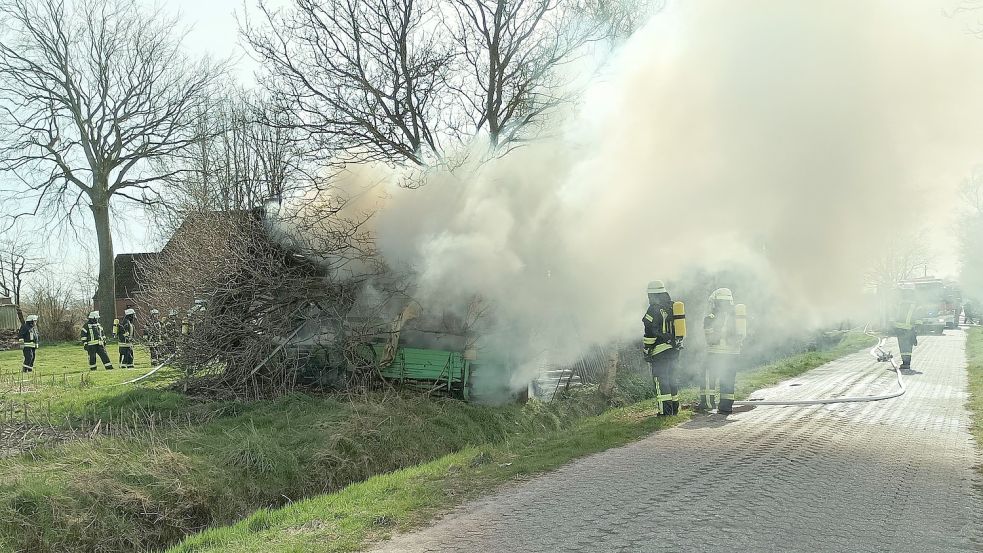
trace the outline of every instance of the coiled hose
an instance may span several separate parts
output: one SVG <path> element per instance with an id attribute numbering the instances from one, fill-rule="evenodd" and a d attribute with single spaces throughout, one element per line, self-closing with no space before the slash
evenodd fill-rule
<path id="1" fill-rule="evenodd" d="M 839 397 L 835 398 L 792 400 L 777 401 L 767 400 L 747 400 L 735 401 L 734 405 L 775 406 L 818 405 L 844 403 L 875 402 L 895 398 L 905 394 L 906 390 L 899 364 L 884 348 L 887 338 L 882 337 L 877 345 L 870 350 L 870 354 L 879 361 L 890 361 L 896 374 L 898 390 L 888 394 L 872 396 Z M 872 335 L 865 330 L 865 334 Z"/>

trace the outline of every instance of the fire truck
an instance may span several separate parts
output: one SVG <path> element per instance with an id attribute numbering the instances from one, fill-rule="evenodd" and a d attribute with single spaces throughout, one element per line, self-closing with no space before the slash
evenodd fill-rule
<path id="1" fill-rule="evenodd" d="M 945 328 L 953 329 L 958 327 L 959 317 L 961 309 L 961 294 L 957 285 L 939 278 L 931 277 L 923 277 L 901 281 L 898 285 L 913 285 L 915 290 L 916 308 L 913 319 L 917 334 L 942 334 Z"/>

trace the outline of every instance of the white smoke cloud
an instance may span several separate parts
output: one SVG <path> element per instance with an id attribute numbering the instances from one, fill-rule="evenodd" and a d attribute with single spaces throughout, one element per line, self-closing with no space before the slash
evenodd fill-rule
<path id="1" fill-rule="evenodd" d="M 959 180 L 979 160 L 983 126 L 983 42 L 965 32 L 965 21 L 944 15 L 944 4 L 836 0 L 810 3 L 775 0 L 732 0 L 682 3 L 655 17 L 618 52 L 580 105 L 555 124 L 552 138 L 531 144 L 497 160 L 451 174 L 434 172 L 420 189 L 388 189 L 376 222 L 379 248 L 391 263 L 404 263 L 416 268 L 418 300 L 449 308 L 478 293 L 494 306 L 496 319 L 519 336 L 539 332 L 574 357 L 588 345 L 639 334 L 646 282 L 654 278 L 676 281 L 693 268 L 753 267 L 762 285 L 776 290 L 797 325 L 839 318 L 859 299 L 869 254 L 901 227 L 927 227 L 941 237 L 951 229 Z"/>

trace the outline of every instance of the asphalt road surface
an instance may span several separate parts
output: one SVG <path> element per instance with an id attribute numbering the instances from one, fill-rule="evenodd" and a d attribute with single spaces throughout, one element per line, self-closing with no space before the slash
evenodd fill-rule
<path id="1" fill-rule="evenodd" d="M 966 404 L 965 337 L 962 331 L 947 331 L 947 336 L 920 338 L 910 372 L 904 376 L 909 391 L 902 397 L 881 402 L 804 407 L 754 407 L 726 416 L 696 416 L 692 421 L 624 447 L 594 455 L 466 505 L 427 529 L 395 537 L 375 551 L 396 552 L 551 552 L 555 551 L 614 552 L 700 551 L 809 552 L 918 552 L 983 551 L 983 510 L 973 466 L 979 461 L 969 431 L 970 419 Z M 828 364 L 751 397 L 786 399 L 885 394 L 897 388 L 894 374 L 863 351 Z"/>

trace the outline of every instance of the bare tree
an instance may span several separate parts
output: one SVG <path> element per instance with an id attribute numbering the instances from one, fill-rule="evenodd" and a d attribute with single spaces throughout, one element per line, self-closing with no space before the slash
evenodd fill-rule
<path id="1" fill-rule="evenodd" d="M 262 82 L 288 125 L 302 129 L 313 151 L 329 157 L 334 163 L 377 162 L 424 167 L 446 161 L 448 146 L 459 147 L 478 136 L 486 137 L 496 155 L 531 137 L 552 110 L 570 98 L 571 92 L 561 71 L 596 41 L 632 32 L 640 20 L 637 10 L 651 9 L 656 0 L 294 0 L 289 9 L 273 11 L 261 0 L 262 21 L 245 21 L 241 32 L 263 67 Z"/>
<path id="2" fill-rule="evenodd" d="M 642 26 L 642 24 L 665 7 L 667 0 L 583 0 L 579 9 L 601 25 L 605 35 L 616 42 L 626 39 Z"/>
<path id="3" fill-rule="evenodd" d="M 878 251 L 878 255 L 873 260 L 867 274 L 867 283 L 876 286 L 880 289 L 892 287 L 901 281 L 917 277 L 919 269 L 926 274 L 934 258 L 925 236 L 920 233 L 911 233 L 895 237 Z"/>
<path id="4" fill-rule="evenodd" d="M 74 279 L 60 279 L 47 274 L 31 286 L 28 296 L 30 306 L 34 313 L 38 315 L 43 331 L 43 338 L 48 341 L 68 341 L 77 339 L 78 334 L 76 326 L 84 321 L 89 299 L 77 287 Z"/>
<path id="5" fill-rule="evenodd" d="M 111 208 L 121 199 L 148 205 L 159 201 L 153 184 L 173 175 L 154 171 L 153 161 L 171 156 L 189 147 L 196 138 L 196 107 L 201 96 L 218 77 L 219 69 L 204 62 L 193 62 L 181 51 L 176 19 L 158 10 L 144 11 L 135 0 L 78 0 L 69 4 L 64 0 L 0 0 L 0 17 L 9 29 L 0 46 L 0 149 L 0 169 L 14 173 L 20 185 L 3 194 L 7 202 L 30 205 L 28 213 L 58 209 L 67 221 L 75 221 L 82 206 L 89 208 L 100 260 L 98 304 L 105 319 L 112 320 L 115 309 L 114 251 L 111 230 Z"/>
<path id="6" fill-rule="evenodd" d="M 965 296 L 977 302 L 983 299 L 983 168 L 978 168 L 961 184 L 960 193 L 962 203 L 961 210 L 957 213 L 960 261 L 960 282 Z"/>
<path id="7" fill-rule="evenodd" d="M 450 28 L 466 75 L 456 88 L 459 98 L 472 120 L 475 131 L 486 135 L 493 150 L 509 147 L 527 138 L 550 110 L 563 103 L 568 94 L 560 68 L 577 57 L 589 43 L 605 38 L 608 28 L 598 19 L 586 17 L 581 4 L 566 0 L 451 0 L 456 21 Z"/>
<path id="8" fill-rule="evenodd" d="M 151 209 L 162 234 L 169 237 L 190 214 L 212 211 L 230 212 L 257 208 L 272 200 L 277 200 L 309 183 L 311 178 L 304 169 L 300 149 L 294 138 L 295 131 L 285 126 L 272 126 L 265 123 L 275 118 L 264 101 L 245 91 L 229 87 L 202 106 L 197 123 L 199 128 L 197 141 L 179 156 L 174 156 L 161 162 L 161 171 L 170 175 L 162 193 L 163 202 Z"/>
<path id="9" fill-rule="evenodd" d="M 292 9 L 273 11 L 261 0 L 262 24 L 247 19 L 242 27 L 245 40 L 265 67 L 262 82 L 278 108 L 290 116 L 290 123 L 304 130 L 312 152 L 338 159 L 341 163 L 377 161 L 428 165 L 440 154 L 442 137 L 450 131 L 445 82 L 452 54 L 434 31 L 440 14 L 432 0 L 293 0 Z"/>
<path id="10" fill-rule="evenodd" d="M 18 232 L 0 241 L 0 294 L 12 299 L 21 323 L 24 322 L 23 304 L 26 279 L 31 275 L 44 269 L 48 264 L 45 259 L 37 254 L 41 245 L 24 232 Z"/>

